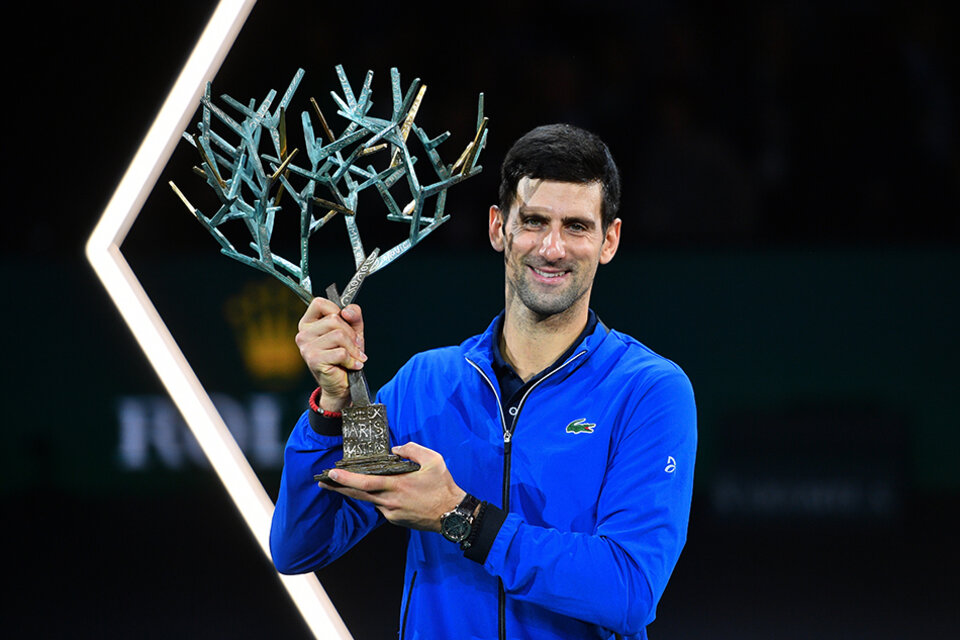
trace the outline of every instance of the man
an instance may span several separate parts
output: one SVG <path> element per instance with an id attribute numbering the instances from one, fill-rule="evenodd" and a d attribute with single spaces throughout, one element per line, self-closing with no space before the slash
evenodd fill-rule
<path id="1" fill-rule="evenodd" d="M 643 638 L 685 540 L 690 506 L 696 438 L 693 392 L 683 371 L 628 336 L 606 328 L 588 307 L 596 269 L 614 258 L 620 240 L 619 173 L 605 144 L 592 134 L 568 125 L 549 125 L 532 130 L 513 146 L 503 164 L 499 206 L 489 208 L 489 238 L 505 260 L 505 308 L 484 333 L 459 345 L 415 355 L 377 395 L 388 408 L 397 454 L 421 464 L 421 470 L 400 476 L 365 476 L 338 470 L 330 472 L 337 486 L 316 486 L 312 477 L 341 458 L 338 412 L 350 402 L 345 371 L 362 368 L 365 359 L 361 310 L 353 304 L 342 310 L 325 299 L 314 299 L 301 321 L 296 343 L 319 384 L 307 412 L 291 434 L 270 538 L 274 561 L 283 573 L 309 572 L 333 561 L 384 520 L 410 528 L 400 626 L 400 638 Z"/>

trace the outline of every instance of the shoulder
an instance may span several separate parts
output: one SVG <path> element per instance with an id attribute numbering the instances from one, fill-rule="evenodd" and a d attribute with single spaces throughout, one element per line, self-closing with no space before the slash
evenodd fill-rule
<path id="1" fill-rule="evenodd" d="M 629 335 L 611 329 L 604 343 L 604 349 L 607 353 L 607 359 L 611 364 L 611 378 L 617 388 L 625 392 L 622 396 L 624 402 L 622 406 L 623 414 L 629 421 L 646 423 L 652 419 L 669 416 L 672 423 L 685 423 L 695 430 L 696 416 L 696 405 L 693 387 L 688 376 L 677 363 L 661 355 Z"/>
<path id="2" fill-rule="evenodd" d="M 468 338 L 458 345 L 452 345 L 427 350 L 417 353 L 407 361 L 398 373 L 408 375 L 432 372 L 438 372 L 442 373 L 457 370 L 467 365 L 467 358 L 489 359 L 492 329 L 488 328 L 485 332 Z"/>
<path id="3" fill-rule="evenodd" d="M 414 388 L 421 389 L 432 381 L 436 381 L 438 385 L 442 383 L 445 388 L 449 388 L 450 384 L 461 378 L 470 367 L 466 358 L 470 355 L 475 355 L 489 349 L 490 336 L 496 319 L 484 333 L 470 337 L 460 344 L 435 348 L 416 353 L 397 371 L 389 382 L 381 389 L 381 393 L 403 393 L 405 389 Z"/>
<path id="4" fill-rule="evenodd" d="M 393 379 L 395 383 L 405 384 L 414 381 L 418 383 L 433 378 L 441 378 L 450 380 L 459 376 L 461 371 L 468 365 L 464 357 L 463 345 L 453 345 L 426 350 L 415 354 L 398 370 Z"/>
<path id="5" fill-rule="evenodd" d="M 411 357 L 399 370 L 398 375 L 409 375 L 431 371 L 448 369 L 452 366 L 457 365 L 463 361 L 460 346 L 446 346 L 420 352 Z"/>
<path id="6" fill-rule="evenodd" d="M 696 404 L 692 385 L 687 375 L 678 364 L 654 351 L 631 336 L 611 330 L 605 341 L 605 345 L 616 372 L 614 385 L 621 393 L 622 402 L 619 406 L 622 432 L 621 437 L 637 436 L 642 438 L 647 447 L 659 442 L 675 448 L 680 446 L 696 448 Z"/>
<path id="7" fill-rule="evenodd" d="M 610 330 L 604 342 L 603 347 L 609 361 L 614 362 L 613 367 L 618 377 L 629 379 L 634 384 L 639 384 L 644 387 L 659 382 L 690 387 L 690 381 L 683 369 L 675 362 L 659 354 L 631 336 L 615 330 Z"/>

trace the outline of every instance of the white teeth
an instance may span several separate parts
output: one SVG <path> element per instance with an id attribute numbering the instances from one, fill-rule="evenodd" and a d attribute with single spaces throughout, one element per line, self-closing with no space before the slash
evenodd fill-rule
<path id="1" fill-rule="evenodd" d="M 534 268 L 533 270 L 539 275 L 546 278 L 555 278 L 561 276 L 565 272 L 560 272 L 550 273 L 542 271 L 538 269 Z"/>

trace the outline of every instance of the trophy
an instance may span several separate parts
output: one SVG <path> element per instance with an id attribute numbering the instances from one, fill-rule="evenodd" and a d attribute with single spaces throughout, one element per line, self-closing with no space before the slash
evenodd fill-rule
<path id="1" fill-rule="evenodd" d="M 370 116 L 373 72 L 369 71 L 357 97 L 341 65 L 335 68 L 344 95 L 330 92 L 346 125 L 339 137 L 334 134 L 315 99 L 309 99 L 313 110 L 300 115 L 307 159 L 300 165 L 293 162 L 299 150 L 290 148 L 286 118 L 287 109 L 303 77 L 304 71 L 300 68 L 274 109 L 270 111 L 278 92 L 271 90 L 258 106 L 255 99 L 245 105 L 225 94 L 220 99 L 243 118 L 233 117 L 212 102 L 210 82 L 202 99 L 202 115 L 197 134 L 184 133 L 184 138 L 200 153 L 201 165 L 192 169 L 215 193 L 221 206 L 209 218 L 192 205 L 172 181 L 170 186 L 204 228 L 217 240 L 224 255 L 277 278 L 308 305 L 313 298 L 309 264 L 309 241 L 312 234 L 339 216 L 344 220 L 356 270 L 340 295 L 334 283 L 326 289 L 326 297 L 342 308 L 353 302 L 364 279 L 394 261 L 450 218 L 444 214 L 447 188 L 479 173 L 483 167 L 476 165 L 487 138 L 487 119 L 483 114 L 483 93 L 479 95 L 476 134 L 453 164 L 444 164 L 436 148 L 450 136 L 449 131 L 431 139 L 414 121 L 427 87 L 417 79 L 403 93 L 398 70 L 392 68 L 392 115 L 388 119 Z M 390 453 L 389 428 L 385 405 L 372 403 L 363 371 L 349 371 L 348 376 L 352 405 L 343 410 L 343 458 L 335 467 L 366 474 L 391 475 L 415 471 L 420 465 Z M 406 238 L 386 252 L 364 250 L 357 223 L 359 193 L 373 186 L 386 209 L 388 221 L 405 223 L 409 230 Z M 287 260 L 270 250 L 276 217 L 285 214 L 284 203 L 299 216 L 299 261 Z M 411 130 L 420 143 L 436 179 L 422 185 L 407 143 Z M 221 225 L 242 220 L 251 239 L 249 253 L 240 252 L 221 230 Z M 273 154 L 260 152 L 264 132 L 272 145 Z M 214 119 L 226 128 L 227 138 L 212 130 Z M 401 208 L 395 196 L 400 190 L 411 199 Z M 320 137 L 314 134 L 313 115 L 322 129 Z M 313 479 L 329 482 L 328 469 Z M 434 197 L 432 212 L 426 204 Z"/>

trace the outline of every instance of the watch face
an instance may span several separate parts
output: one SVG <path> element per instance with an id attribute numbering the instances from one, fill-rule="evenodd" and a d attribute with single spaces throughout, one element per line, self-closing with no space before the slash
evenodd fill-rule
<path id="1" fill-rule="evenodd" d="M 461 542 L 468 536 L 471 530 L 470 524 L 466 517 L 458 513 L 454 512 L 444 518 L 441 527 L 443 536 L 453 542 Z"/>

